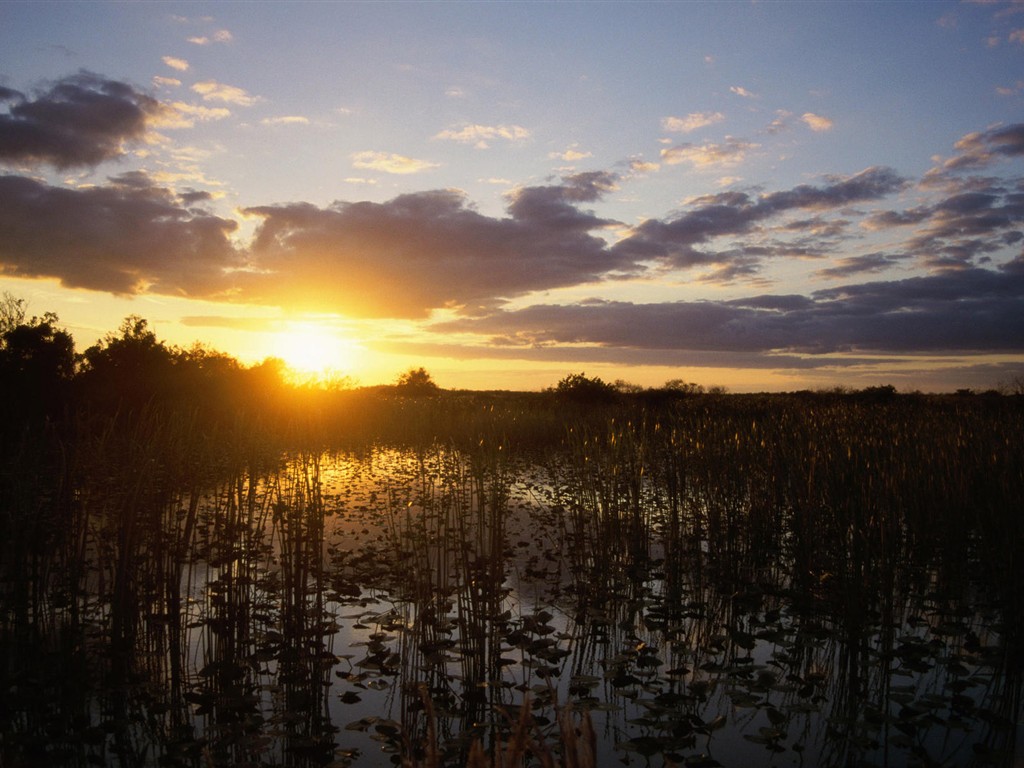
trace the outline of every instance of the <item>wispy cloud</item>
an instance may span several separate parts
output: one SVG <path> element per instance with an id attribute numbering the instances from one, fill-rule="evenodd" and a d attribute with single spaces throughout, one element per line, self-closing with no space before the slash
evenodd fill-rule
<path id="1" fill-rule="evenodd" d="M 967 134 L 954 144 L 957 153 L 952 157 L 940 161 L 939 165 L 929 171 L 923 180 L 925 184 L 946 182 L 948 174 L 963 171 L 978 170 L 989 166 L 1001 159 L 1024 156 L 1024 122 L 1005 126 L 1000 126 Z"/>
<path id="2" fill-rule="evenodd" d="M 737 165 L 745 159 L 747 152 L 758 147 L 758 144 L 731 137 L 726 137 L 725 141 L 720 143 L 713 143 L 709 142 L 699 145 L 688 143 L 661 150 L 660 154 L 663 161 L 670 166 L 682 163 L 690 163 L 696 168 L 704 168 Z"/>
<path id="3" fill-rule="evenodd" d="M 862 274 L 882 272 L 892 268 L 905 260 L 906 256 L 896 256 L 886 253 L 877 252 L 868 254 L 844 257 L 837 260 L 828 267 L 815 271 L 818 277 L 831 279 L 838 278 L 847 279 Z"/>
<path id="4" fill-rule="evenodd" d="M 1001 96 L 1017 96 L 1024 93 L 1024 80 L 1018 80 L 1011 86 L 1000 86 L 996 88 L 996 93 Z"/>
<path id="5" fill-rule="evenodd" d="M 731 86 L 729 89 L 731 93 L 739 96 L 745 98 L 758 98 L 757 94 L 756 94 L 741 86 Z"/>
<path id="6" fill-rule="evenodd" d="M 270 117 L 262 119 L 260 122 L 264 125 L 307 125 L 311 122 L 307 117 L 295 115 L 286 115 L 284 116 Z"/>
<path id="7" fill-rule="evenodd" d="M 392 174 L 414 174 L 440 167 L 438 163 L 421 160 L 398 154 L 378 151 L 361 151 L 352 155 L 352 163 L 355 168 L 374 170 Z"/>
<path id="8" fill-rule="evenodd" d="M 187 38 L 187 41 L 196 45 L 204 46 L 216 43 L 220 43 L 224 44 L 232 42 L 233 36 L 229 30 L 222 29 L 215 32 L 210 36 L 195 36 Z"/>
<path id="9" fill-rule="evenodd" d="M 531 132 L 527 129 L 518 125 L 491 125 L 467 124 L 457 127 L 447 128 L 436 134 L 434 138 L 440 140 L 448 140 L 463 143 L 472 144 L 479 148 L 488 148 L 491 142 L 498 139 L 510 142 L 518 142 L 530 138 Z"/>
<path id="10" fill-rule="evenodd" d="M 229 109 L 222 107 L 209 107 L 176 101 L 169 104 L 159 121 L 155 123 L 156 127 L 170 129 L 192 128 L 196 122 L 205 122 L 221 120 L 232 115 Z"/>
<path id="11" fill-rule="evenodd" d="M 629 161 L 629 167 L 632 172 L 637 173 L 649 173 L 657 171 L 660 167 L 660 164 L 638 158 L 636 158 Z"/>
<path id="12" fill-rule="evenodd" d="M 189 63 L 187 60 L 170 56 L 165 56 L 161 59 L 167 66 L 178 71 L 188 71 L 190 67 Z"/>
<path id="13" fill-rule="evenodd" d="M 553 152 L 549 153 L 549 158 L 558 159 L 567 162 L 574 162 L 594 156 L 590 151 L 582 151 L 573 146 L 561 152 Z"/>
<path id="14" fill-rule="evenodd" d="M 732 274 L 738 266 L 750 271 L 766 258 L 779 254 L 810 255 L 806 244 L 786 242 L 777 246 L 745 243 L 739 238 L 785 214 L 796 211 L 835 211 L 855 203 L 881 199 L 903 188 L 905 180 L 889 168 L 869 168 L 853 176 L 829 179 L 824 186 L 804 185 L 755 197 L 745 192 L 728 191 L 696 198 L 678 215 L 670 219 L 651 219 L 636 227 L 631 234 L 614 245 L 613 249 L 637 259 L 661 260 L 677 268 L 712 265 L 726 266 Z M 717 250 L 711 246 L 719 237 L 726 240 L 725 250 Z M 800 229 L 816 228 L 817 223 L 800 224 Z"/>
<path id="15" fill-rule="evenodd" d="M 720 112 L 698 112 L 689 114 L 684 117 L 669 116 L 662 119 L 662 129 L 669 132 L 677 132 L 688 133 L 698 129 L 704 127 L 723 121 L 726 117 Z"/>
<path id="16" fill-rule="evenodd" d="M 179 87 L 182 85 L 182 81 L 176 78 L 171 78 L 160 76 L 153 76 L 153 84 L 158 87 L 164 87 L 168 88 L 173 87 Z"/>
<path id="17" fill-rule="evenodd" d="M 239 106 L 251 106 L 259 101 L 259 98 L 250 94 L 245 90 L 239 87 L 220 83 L 214 80 L 205 80 L 192 85 L 191 90 L 202 96 L 205 101 L 223 102 Z"/>
<path id="18" fill-rule="evenodd" d="M 809 112 L 802 114 L 801 119 L 812 131 L 819 132 L 823 132 L 831 130 L 835 123 L 829 118 Z"/>

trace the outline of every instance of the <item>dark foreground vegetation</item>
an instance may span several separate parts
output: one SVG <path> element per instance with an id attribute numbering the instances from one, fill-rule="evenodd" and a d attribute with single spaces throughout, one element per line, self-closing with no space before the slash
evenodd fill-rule
<path id="1" fill-rule="evenodd" d="M 136 317 L 80 356 L 54 316 L 26 320 L 9 304 L 0 345 L 0 766 L 614 765 L 1019 765 L 1022 736 L 1021 667 L 1024 656 L 1024 403 L 1018 395 L 899 395 L 889 386 L 857 392 L 729 395 L 683 386 L 629 392 L 574 373 L 546 393 L 441 392 L 421 368 L 391 387 L 334 391 L 288 385 L 275 362 L 247 368 L 209 349 L 169 349 Z"/>

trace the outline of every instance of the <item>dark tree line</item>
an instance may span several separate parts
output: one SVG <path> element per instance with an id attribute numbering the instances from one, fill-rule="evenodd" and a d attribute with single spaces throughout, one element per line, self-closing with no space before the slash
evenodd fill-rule
<path id="1" fill-rule="evenodd" d="M 5 295 L 0 311 L 0 407 L 8 436 L 32 425 L 65 421 L 86 412 L 124 420 L 136 419 L 149 408 L 168 413 L 190 410 L 199 412 L 207 425 L 229 424 L 245 410 L 265 411 L 274 391 L 283 385 L 283 363 L 272 359 L 247 369 L 231 356 L 198 345 L 188 349 L 168 346 L 157 338 L 145 319 L 133 315 L 124 320 L 117 332 L 107 334 L 102 340 L 77 355 L 72 335 L 60 327 L 58 317 L 51 312 L 39 317 L 26 318 L 21 301 Z"/>

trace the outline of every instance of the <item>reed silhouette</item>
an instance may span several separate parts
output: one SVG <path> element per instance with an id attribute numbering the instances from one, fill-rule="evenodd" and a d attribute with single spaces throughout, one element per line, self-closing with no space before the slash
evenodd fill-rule
<path id="1" fill-rule="evenodd" d="M 212 350 L 168 348 L 136 317 L 78 358 L 54 316 L 25 320 L 16 301 L 3 327 L 0 372 L 5 388 L 0 475 L 0 762 L 6 766 L 168 766 L 591 765 L 638 760 L 695 766 L 787 760 L 825 766 L 886 763 L 1014 765 L 1021 736 L 1022 583 L 1024 402 L 1013 396 L 909 396 L 889 390 L 760 396 L 725 395 L 674 385 L 652 393 L 602 387 L 600 397 L 547 393 L 477 393 L 404 386 L 330 391 L 288 384 L 276 361 L 247 368 Z M 590 388 L 594 381 L 579 373 L 562 389 Z"/>

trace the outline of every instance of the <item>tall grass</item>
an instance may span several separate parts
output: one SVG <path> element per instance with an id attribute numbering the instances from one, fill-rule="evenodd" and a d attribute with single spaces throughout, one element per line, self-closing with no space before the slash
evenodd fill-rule
<path id="1" fill-rule="evenodd" d="M 345 655 L 335 646 L 341 604 L 379 598 L 393 606 L 374 620 L 356 683 L 378 680 L 396 696 L 400 722 L 377 731 L 409 764 L 592 765 L 610 742 L 630 754 L 685 762 L 715 748 L 725 727 L 720 708 L 746 713 L 730 722 L 768 750 L 800 742 L 826 764 L 869 758 L 884 729 L 908 731 L 924 750 L 930 703 L 973 727 L 993 763 L 1014 750 L 1006 726 L 1019 715 L 1024 570 L 1021 566 L 1024 414 L 1014 399 L 902 399 L 870 404 L 851 398 L 688 398 L 666 404 L 614 403 L 577 411 L 537 398 L 381 398 L 349 413 L 311 395 L 302 413 L 210 425 L 196 411 L 144 408 L 131 414 L 96 414 L 11 439 L 0 485 L 0 610 L 6 688 L 0 744 L 4 764 L 320 765 L 347 762 L 330 700 Z M 383 530 L 351 550 L 338 550 L 329 530 L 339 502 L 324 495 L 324 448 L 358 448 L 367 463 L 389 456 L 373 507 Z M 942 693 L 908 689 L 897 677 L 923 671 Z M 520 506 L 522 463 L 537 467 L 530 505 Z"/>

